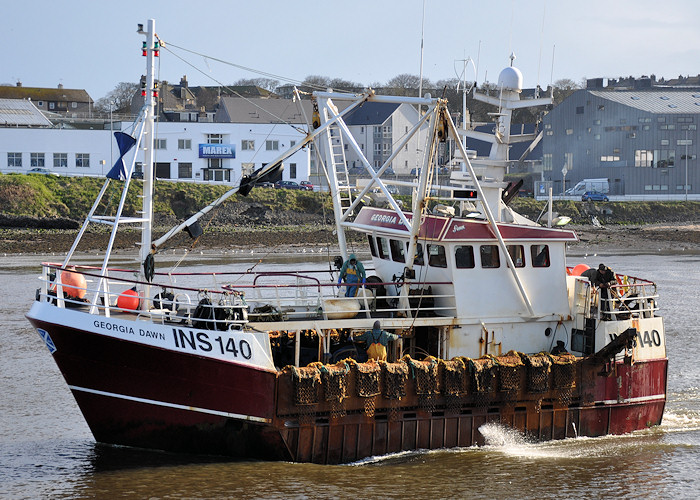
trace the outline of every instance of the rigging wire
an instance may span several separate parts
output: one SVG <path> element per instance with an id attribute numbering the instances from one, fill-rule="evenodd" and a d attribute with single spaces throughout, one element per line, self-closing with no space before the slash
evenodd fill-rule
<path id="1" fill-rule="evenodd" d="M 165 45 L 161 45 L 161 48 L 166 50 L 171 54 L 198 72 L 215 82 L 221 87 L 226 89 L 233 94 L 245 100 L 250 104 L 259 110 L 268 115 L 295 129 L 300 133 L 306 134 L 308 132 L 278 116 L 264 108 L 258 105 L 250 99 L 242 95 L 227 85 L 220 81 L 171 50 Z M 193 52 L 174 45 L 173 46 L 189 52 Z M 197 54 L 206 57 L 209 57 L 202 54 Z M 227 64 L 223 61 L 219 61 L 221 62 Z"/>

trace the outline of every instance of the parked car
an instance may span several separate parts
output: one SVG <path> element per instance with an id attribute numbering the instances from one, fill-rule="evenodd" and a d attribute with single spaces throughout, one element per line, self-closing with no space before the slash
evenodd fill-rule
<path id="1" fill-rule="evenodd" d="M 313 191 L 314 189 L 314 185 L 309 181 L 302 181 L 298 184 L 302 187 L 308 191 Z"/>
<path id="2" fill-rule="evenodd" d="M 287 181 L 282 180 L 275 182 L 274 186 L 278 189 L 300 189 L 305 190 L 306 188 L 300 185 L 293 181 Z"/>
<path id="3" fill-rule="evenodd" d="M 581 201 L 601 201 L 608 202 L 609 198 L 605 194 L 595 191 L 586 191 L 582 196 Z"/>
<path id="4" fill-rule="evenodd" d="M 33 174 L 50 175 L 58 177 L 60 176 L 60 174 L 53 172 L 46 168 L 40 167 L 35 167 L 27 171 L 27 174 Z"/>
<path id="5" fill-rule="evenodd" d="M 257 182 L 254 187 L 269 188 L 273 188 L 275 187 L 274 183 L 265 181 L 263 182 Z"/>
<path id="6" fill-rule="evenodd" d="M 134 171 L 131 176 L 133 180 L 134 179 L 143 179 L 144 177 L 143 171 Z"/>

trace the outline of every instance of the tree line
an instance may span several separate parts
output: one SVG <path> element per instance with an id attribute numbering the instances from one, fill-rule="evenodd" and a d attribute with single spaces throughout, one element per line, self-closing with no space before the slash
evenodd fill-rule
<path id="1" fill-rule="evenodd" d="M 410 96 L 417 96 L 421 87 L 424 96 L 427 92 L 433 96 L 447 99 L 449 108 L 453 113 L 461 115 L 464 83 L 457 78 L 443 79 L 434 82 L 427 78 L 420 79 L 418 75 L 405 73 L 397 75 L 385 83 L 375 82 L 367 85 L 343 79 L 317 75 L 308 75 L 298 87 L 302 91 L 308 92 L 330 88 L 346 91 L 360 92 L 369 87 L 373 89 L 379 94 Z M 94 106 L 97 111 L 118 113 L 129 114 L 132 97 L 139 89 L 139 83 L 120 82 L 105 96 L 95 101 Z M 267 78 L 253 78 L 239 80 L 222 88 L 232 87 L 253 86 L 274 93 L 279 93 L 283 86 L 279 80 Z M 576 90 L 586 86 L 571 79 L 559 79 L 552 86 L 555 106 Z M 467 106 L 471 120 L 475 122 L 492 122 L 487 113 L 494 111 L 491 106 L 472 99 L 467 95 Z M 193 87 L 196 91 L 196 106 L 210 109 L 216 104 L 219 94 L 218 87 Z M 532 123 L 537 121 L 536 110 L 521 109 L 514 112 L 513 123 Z M 495 83 L 487 82 L 478 87 L 479 92 L 495 94 L 498 90 Z M 476 82 L 467 82 L 468 87 L 474 86 Z M 541 97 L 546 95 L 546 89 L 540 92 Z"/>

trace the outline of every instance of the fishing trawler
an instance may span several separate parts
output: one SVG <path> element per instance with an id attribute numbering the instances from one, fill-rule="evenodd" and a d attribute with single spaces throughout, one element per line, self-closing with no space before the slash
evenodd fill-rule
<path id="1" fill-rule="evenodd" d="M 335 464 L 405 450 L 463 447 L 483 443 L 479 427 L 494 421 L 541 440 L 625 433 L 661 424 L 666 398 L 667 368 L 663 319 L 658 314 L 656 285 L 652 281 L 618 273 L 604 284 L 578 266 L 567 267 L 566 244 L 578 240 L 575 231 L 529 220 L 508 207 L 518 188 L 504 182 L 510 143 L 537 140 L 537 135 L 511 135 L 512 110 L 552 103 L 550 98 L 521 99 L 522 75 L 511 65 L 499 77 L 497 97 L 475 93 L 474 98 L 495 105 L 493 135 L 455 125 L 442 98 L 314 92 L 314 111 L 306 138 L 194 216 L 157 239 L 152 233 L 154 82 L 155 21 L 151 20 L 144 31 L 148 56 L 145 101 L 134 137 L 119 136 L 121 154 L 63 263 L 43 263 L 42 284 L 27 317 L 47 345 L 97 442 L 179 452 L 217 454 L 243 459 L 281 460 Z M 154 259 L 162 245 L 181 230 L 198 233 L 198 219 L 236 192 L 245 195 L 296 151 L 313 144 L 328 177 L 340 252 L 337 269 L 348 258 L 347 231 L 363 233 L 371 260 L 366 279 L 347 284 L 310 271 L 266 272 L 166 273 L 157 271 Z M 368 159 L 347 128 L 346 117 L 368 103 L 406 103 L 417 108 L 416 118 L 387 160 L 378 166 Z M 76 265 L 75 250 L 88 225 L 108 224 L 112 231 L 101 266 Z M 131 270 L 109 264 L 118 227 L 131 224 L 141 226 L 140 263 Z M 395 155 L 411 141 L 419 141 L 424 160 L 412 182 L 385 176 Z M 143 209 L 137 218 L 122 215 L 139 148 L 144 152 Z M 387 343 L 387 359 L 372 359 L 355 339 L 377 322 L 396 337 Z M 349 185 L 344 151 L 348 147 L 360 156 L 370 181 L 357 193 Z M 438 182 L 437 150 L 452 137 L 458 165 L 443 182 Z M 110 182 L 122 184 L 122 198 L 113 216 L 95 214 Z M 464 135 L 491 142 L 490 156 L 477 159 L 464 147 Z M 384 194 L 385 206 L 362 206 L 362 199 L 373 190 Z M 410 207 L 402 204 L 391 185 L 412 192 Z"/>

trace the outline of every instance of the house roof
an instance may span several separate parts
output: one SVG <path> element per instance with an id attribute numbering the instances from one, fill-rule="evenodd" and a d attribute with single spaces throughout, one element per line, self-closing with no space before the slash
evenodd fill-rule
<path id="1" fill-rule="evenodd" d="M 215 122 L 238 123 L 283 123 L 308 124 L 301 109 L 302 105 L 307 119 L 311 121 L 312 113 L 312 105 L 310 101 L 297 101 L 285 99 L 272 99 L 252 98 L 248 99 L 228 97 L 222 97 L 219 109 L 215 117 Z"/>
<path id="2" fill-rule="evenodd" d="M 89 95 L 85 90 L 81 89 L 49 88 L 41 88 L 18 86 L 0 86 L 0 98 L 11 99 L 26 99 L 30 98 L 36 101 L 76 102 L 91 102 Z"/>
<path id="3" fill-rule="evenodd" d="M 4 99 L 0 98 L 0 126 L 29 126 L 50 127 L 52 124 L 34 105 L 31 101 L 19 99 Z"/>
<path id="4" fill-rule="evenodd" d="M 350 112 L 345 121 L 349 126 L 356 125 L 381 125 L 390 117 L 399 106 L 400 104 L 375 102 L 364 102 L 361 106 Z"/>
<path id="5" fill-rule="evenodd" d="M 589 91 L 594 96 L 651 113 L 660 114 L 695 114 L 700 113 L 700 90 L 691 90 L 661 89 L 657 88 L 648 90 L 602 91 L 595 90 Z"/>

